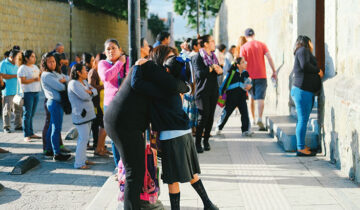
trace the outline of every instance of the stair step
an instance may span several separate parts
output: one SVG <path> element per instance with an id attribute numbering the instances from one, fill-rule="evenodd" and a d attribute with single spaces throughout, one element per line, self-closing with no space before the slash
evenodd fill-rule
<path id="1" fill-rule="evenodd" d="M 295 152 L 296 150 L 296 119 L 295 119 L 291 116 L 271 116 L 266 118 L 266 125 L 270 132 L 270 135 L 277 138 L 278 142 L 283 148 L 285 151 L 290 152 Z M 318 148 L 318 133 L 312 128 L 314 127 L 308 127 L 306 134 L 305 141 L 305 145 L 309 147 L 314 150 Z"/>

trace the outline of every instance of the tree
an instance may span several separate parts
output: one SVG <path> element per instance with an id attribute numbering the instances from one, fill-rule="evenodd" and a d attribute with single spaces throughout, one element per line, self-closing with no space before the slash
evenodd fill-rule
<path id="1" fill-rule="evenodd" d="M 173 0 L 174 4 L 174 9 L 176 13 L 188 19 L 188 25 L 189 26 L 194 29 L 197 27 L 197 0 Z M 222 0 L 200 0 L 199 9 L 199 21 L 204 33 L 205 33 L 207 28 L 206 25 L 208 20 L 216 16 L 220 9 L 222 2 Z"/>
<path id="2" fill-rule="evenodd" d="M 83 8 L 96 11 L 100 11 L 114 16 L 121 19 L 127 20 L 128 8 L 128 0 L 72 0 L 74 1 L 74 5 L 79 8 Z M 141 17 L 145 17 L 146 16 L 147 6 L 146 0 L 140 0 L 140 9 Z M 54 0 L 57 1 L 64 2 L 68 2 L 68 0 Z"/>
<path id="3" fill-rule="evenodd" d="M 148 27 L 152 34 L 156 37 L 160 32 L 168 30 L 163 21 L 156 15 L 151 13 L 149 18 L 148 19 Z"/>

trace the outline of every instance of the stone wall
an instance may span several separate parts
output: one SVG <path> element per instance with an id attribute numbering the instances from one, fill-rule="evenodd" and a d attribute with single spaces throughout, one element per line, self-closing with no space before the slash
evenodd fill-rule
<path id="1" fill-rule="evenodd" d="M 245 29 L 249 27 L 253 28 L 255 32 L 255 38 L 260 41 L 266 43 L 275 63 L 275 67 L 278 68 L 281 66 L 279 73 L 279 83 L 277 89 L 274 88 L 270 79 L 272 72 L 270 67 L 267 62 L 268 88 L 267 92 L 265 113 L 270 114 L 289 114 L 288 104 L 289 94 L 289 77 L 293 64 L 293 56 L 292 52 L 293 46 L 293 0 L 287 0 L 272 1 L 256 0 L 251 1 L 243 0 L 224 0 L 215 24 L 214 37 L 217 44 L 223 43 L 229 46 L 237 43 L 238 37 L 244 34 Z"/>
<path id="2" fill-rule="evenodd" d="M 359 81 L 360 67 L 360 55 L 357 51 L 360 47 L 360 22 L 354 20 L 360 20 L 360 0 L 342 1 L 338 0 L 330 1 L 325 0 L 325 52 L 326 60 L 325 69 L 327 78 L 324 82 L 325 105 L 324 130 L 323 142 L 325 142 L 323 150 L 326 157 L 334 163 L 351 178 L 360 182 L 359 132 L 360 120 L 360 85 Z M 277 90 L 272 87 L 269 79 L 265 110 L 265 115 L 273 114 L 280 115 L 289 114 L 289 102 L 290 76 L 293 66 L 293 48 L 296 37 L 300 34 L 306 34 L 313 38 L 314 34 L 314 25 L 311 20 L 315 20 L 313 16 L 314 10 L 314 0 L 281 0 L 277 1 L 263 0 L 248 1 L 244 0 L 224 0 L 215 24 L 214 36 L 217 43 L 221 42 L 228 45 L 236 44 L 238 37 L 243 34 L 246 28 L 251 27 L 255 30 L 256 39 L 266 43 L 274 59 L 276 68 L 284 62 L 279 74 L 279 82 Z M 269 78 L 271 74 L 271 70 L 267 64 Z"/>
<path id="3" fill-rule="evenodd" d="M 343 1 L 337 0 L 335 1 L 325 1 L 325 42 L 326 68 L 328 79 L 324 83 L 325 105 L 325 114 L 324 125 L 325 134 L 324 138 L 326 143 L 326 155 L 329 160 L 334 163 L 346 173 L 350 178 L 360 182 L 360 158 L 359 154 L 360 110 L 360 86 L 359 82 L 360 70 L 360 54 L 357 52 L 360 47 L 360 22 L 355 20 L 360 20 L 360 0 L 355 0 Z"/>
<path id="4" fill-rule="evenodd" d="M 52 50 L 57 42 L 62 42 L 65 46 L 65 51 L 69 56 L 70 38 L 70 10 L 68 4 L 59 2 L 44 0 L 0 0 L 0 46 L 1 58 L 3 52 L 9 49 L 14 45 L 19 45 L 23 49 L 33 49 L 38 56 L 45 52 Z M 128 29 L 126 21 L 119 20 L 106 14 L 73 8 L 72 47 L 73 55 L 77 53 L 88 52 L 94 53 L 103 51 L 103 45 L 105 40 L 110 37 L 116 38 L 126 52 L 128 49 Z"/>

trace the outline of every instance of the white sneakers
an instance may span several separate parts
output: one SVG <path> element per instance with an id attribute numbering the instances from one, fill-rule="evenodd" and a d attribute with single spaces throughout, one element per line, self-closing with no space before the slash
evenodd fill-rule
<path id="1" fill-rule="evenodd" d="M 218 129 L 220 128 L 216 127 L 215 131 L 215 135 L 221 135 L 221 130 Z"/>
<path id="2" fill-rule="evenodd" d="M 243 131 L 242 136 L 246 137 L 250 137 L 255 133 L 253 131 L 249 130 L 244 132 Z"/>

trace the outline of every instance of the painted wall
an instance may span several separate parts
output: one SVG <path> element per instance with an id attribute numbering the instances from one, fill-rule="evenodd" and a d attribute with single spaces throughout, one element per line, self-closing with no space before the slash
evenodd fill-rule
<path id="1" fill-rule="evenodd" d="M 19 45 L 23 49 L 33 49 L 38 56 L 45 52 L 52 50 L 57 42 L 62 42 L 65 46 L 65 51 L 69 56 L 70 19 L 69 4 L 44 0 L 0 0 L 0 46 L 1 58 L 3 53 L 14 45 Z M 103 45 L 105 40 L 110 37 L 116 38 L 126 52 L 128 48 L 128 28 L 126 22 L 118 20 L 111 16 L 100 13 L 96 13 L 85 10 L 80 10 L 74 7 L 73 12 L 73 54 L 77 53 L 88 52 L 94 53 L 103 51 Z"/>
<path id="2" fill-rule="evenodd" d="M 360 144 L 359 140 L 360 112 L 360 54 L 358 50 L 360 46 L 360 20 L 360 0 L 335 0 L 331 1 L 325 0 L 325 73 L 324 90 L 325 100 L 324 135 L 323 140 L 325 144 L 324 153 L 328 159 L 335 164 L 352 179 L 360 183 Z M 293 66 L 293 48 L 296 37 L 300 34 L 308 35 L 314 40 L 315 0 L 255 0 L 251 1 L 241 0 L 224 0 L 215 25 L 214 36 L 217 43 L 236 44 L 239 36 L 244 34 L 245 28 L 252 27 L 255 31 L 256 39 L 266 43 L 274 59 L 276 67 L 280 66 L 284 59 L 284 64 L 279 73 L 279 83 L 277 91 L 273 88 L 269 79 L 265 110 L 265 115 L 273 114 L 280 115 L 289 114 L 289 102 L 290 76 Z M 271 74 L 270 66 L 267 66 L 269 78 Z"/>

